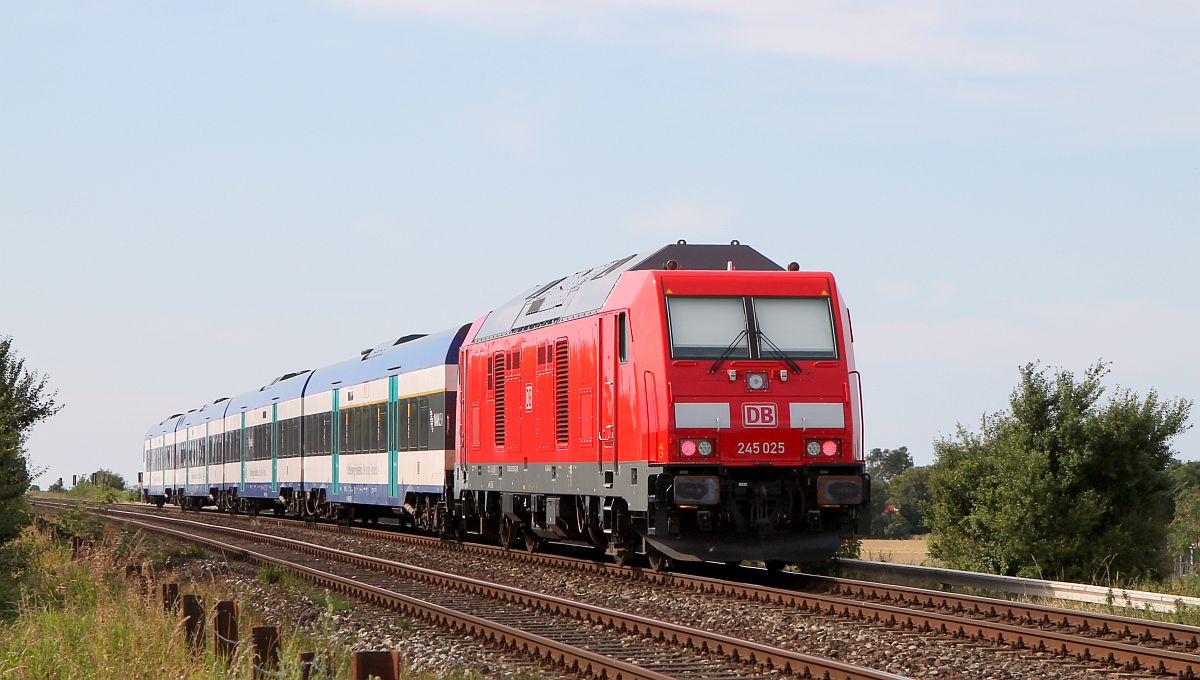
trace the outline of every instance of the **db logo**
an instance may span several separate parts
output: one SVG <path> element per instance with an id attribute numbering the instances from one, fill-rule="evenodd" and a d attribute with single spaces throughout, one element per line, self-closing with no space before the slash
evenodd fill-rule
<path id="1" fill-rule="evenodd" d="M 743 416 L 742 420 L 745 427 L 777 427 L 776 405 L 771 403 L 760 403 L 754 404 L 748 403 L 743 405 Z"/>

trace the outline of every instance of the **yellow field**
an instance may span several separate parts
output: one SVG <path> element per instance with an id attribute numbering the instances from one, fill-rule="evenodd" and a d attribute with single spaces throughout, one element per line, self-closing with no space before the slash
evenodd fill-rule
<path id="1" fill-rule="evenodd" d="M 928 554 L 928 534 L 906 539 L 878 539 L 866 538 L 862 539 L 860 558 L 864 560 L 888 562 L 903 564 L 920 565 L 930 566 Z"/>

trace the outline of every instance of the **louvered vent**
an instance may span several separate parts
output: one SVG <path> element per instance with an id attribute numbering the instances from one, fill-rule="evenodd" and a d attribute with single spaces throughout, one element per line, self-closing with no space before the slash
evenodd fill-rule
<path id="1" fill-rule="evenodd" d="M 494 440 L 497 447 L 505 446 L 505 397 L 506 387 L 505 383 L 506 363 L 506 356 L 504 352 L 500 352 L 495 355 L 494 362 L 494 384 L 495 406 Z"/>
<path id="2" fill-rule="evenodd" d="M 569 419 L 568 414 L 569 395 L 568 386 L 568 341 L 560 338 L 555 345 L 555 399 L 556 421 L 556 440 L 558 444 L 567 444 Z"/>

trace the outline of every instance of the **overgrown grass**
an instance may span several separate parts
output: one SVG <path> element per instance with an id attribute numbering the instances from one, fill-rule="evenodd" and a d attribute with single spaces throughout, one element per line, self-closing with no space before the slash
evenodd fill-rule
<path id="1" fill-rule="evenodd" d="M 251 678 L 248 645 L 241 645 L 229 668 L 211 652 L 211 643 L 195 651 L 188 644 L 180 615 L 164 613 L 155 593 L 145 594 L 113 566 L 111 541 L 94 557 L 72 561 L 70 549 L 29 531 L 21 540 L 34 564 L 27 576 L 17 619 L 0 625 L 0 677 L 27 679 L 76 678 Z M 324 651 L 329 643 L 302 630 L 282 630 L 280 656 L 282 677 L 299 677 L 299 651 Z M 183 590 L 201 595 L 208 608 L 221 599 L 231 599 L 231 594 L 218 583 L 184 585 Z M 336 649 L 335 660 L 341 675 L 348 670 L 348 653 Z M 254 623 L 244 607 L 239 624 L 241 631 L 248 632 Z"/>
<path id="2" fill-rule="evenodd" d="M 58 499 L 89 501 L 105 503 L 120 502 L 141 499 L 136 491 L 97 485 L 85 484 L 78 484 L 70 489 L 62 491 L 46 491 L 32 492 L 30 496 Z"/>

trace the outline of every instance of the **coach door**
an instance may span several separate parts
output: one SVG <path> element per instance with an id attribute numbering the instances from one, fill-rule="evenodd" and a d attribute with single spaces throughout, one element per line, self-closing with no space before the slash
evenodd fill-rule
<path id="1" fill-rule="evenodd" d="M 604 480 L 606 487 L 611 484 L 618 471 L 617 429 L 618 357 L 617 315 L 605 314 L 600 317 L 599 368 L 600 388 L 599 431 L 599 445 L 600 467 L 605 472 Z"/>
<path id="2" fill-rule="evenodd" d="M 398 497 L 398 429 L 399 421 L 398 398 L 398 376 L 394 375 L 389 377 L 389 395 L 387 404 L 388 462 L 388 496 L 393 497 Z"/>

